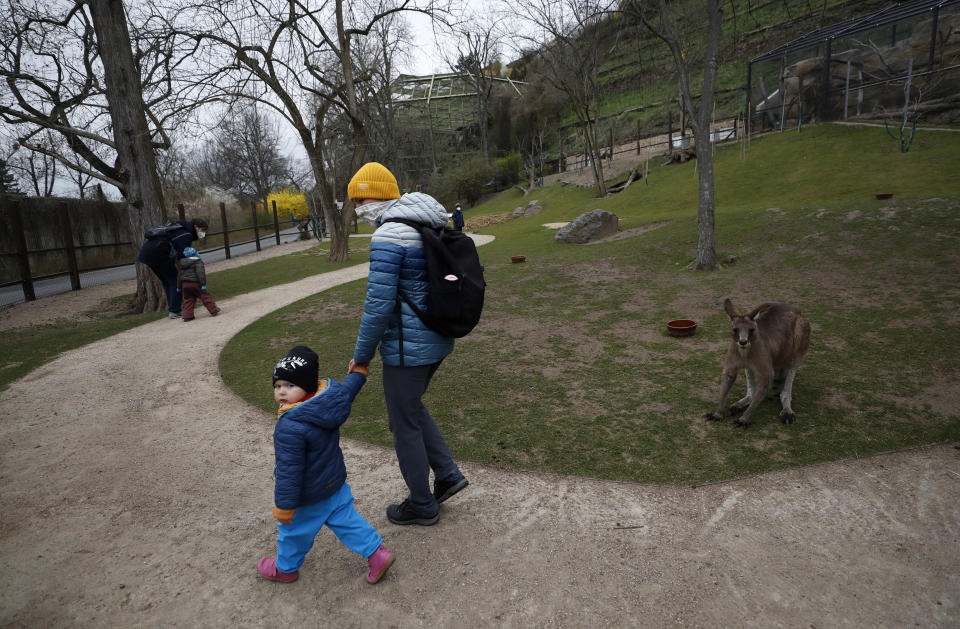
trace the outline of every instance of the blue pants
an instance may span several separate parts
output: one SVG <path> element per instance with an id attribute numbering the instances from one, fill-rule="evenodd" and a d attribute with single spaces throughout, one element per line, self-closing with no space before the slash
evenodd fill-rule
<path id="1" fill-rule="evenodd" d="M 297 571 L 302 565 L 306 555 L 312 547 L 316 536 L 324 525 L 328 526 L 345 545 L 365 558 L 373 554 L 382 543 L 382 538 L 372 526 L 356 511 L 350 487 L 346 483 L 333 495 L 315 504 L 297 508 L 294 518 L 289 525 L 278 523 L 278 545 L 276 566 L 279 571 L 288 573 Z"/>
<path id="2" fill-rule="evenodd" d="M 421 399 L 440 363 L 430 365 L 406 367 L 383 366 L 383 383 L 390 428 L 401 474 L 410 492 L 409 498 L 411 506 L 421 516 L 431 516 L 437 513 L 438 506 L 429 485 L 430 470 L 433 468 L 435 479 L 445 479 L 462 476 L 447 445 L 430 413 L 423 404 Z"/>
<path id="3" fill-rule="evenodd" d="M 178 276 L 177 269 L 173 262 L 170 261 L 161 265 L 149 265 L 149 267 L 157 277 L 163 286 L 168 305 L 168 311 L 171 313 L 181 314 L 182 295 L 177 291 L 178 285 Z"/>

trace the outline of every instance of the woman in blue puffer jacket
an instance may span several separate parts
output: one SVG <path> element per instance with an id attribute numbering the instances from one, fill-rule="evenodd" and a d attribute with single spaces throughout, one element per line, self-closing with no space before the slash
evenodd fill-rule
<path id="1" fill-rule="evenodd" d="M 407 224 L 389 221 L 395 218 L 407 219 L 432 227 L 442 227 L 447 223 L 446 209 L 429 195 L 416 192 L 400 196 L 396 180 L 390 171 L 379 163 L 369 162 L 359 169 L 348 185 L 348 197 L 356 203 L 357 217 L 378 227 L 372 237 L 367 292 L 353 362 L 364 366 L 372 360 L 379 345 L 383 367 L 383 382 L 390 427 L 401 472 L 410 492 L 407 500 L 388 506 L 387 515 L 392 523 L 431 525 L 438 520 L 438 505 L 469 484 L 452 458 L 444 439 L 421 399 L 440 363 L 453 349 L 455 340 L 430 330 L 400 297 L 401 293 L 420 308 L 425 308 L 428 287 L 425 257 L 419 232 Z M 429 480 L 431 468 L 434 474 L 434 490 L 430 490 Z"/>

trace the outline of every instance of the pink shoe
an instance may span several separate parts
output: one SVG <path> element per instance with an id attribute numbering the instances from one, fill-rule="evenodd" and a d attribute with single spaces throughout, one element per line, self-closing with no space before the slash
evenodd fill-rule
<path id="1" fill-rule="evenodd" d="M 395 555 L 386 549 L 381 545 L 368 559 L 368 562 L 370 570 L 366 576 L 367 583 L 374 584 L 381 580 L 395 560 Z"/>
<path id="2" fill-rule="evenodd" d="M 276 569 L 276 562 L 275 558 L 265 557 L 259 561 L 258 567 L 258 571 L 261 576 L 269 580 L 281 582 L 292 582 L 298 579 L 299 575 L 299 571 L 288 573 L 281 572 Z"/>

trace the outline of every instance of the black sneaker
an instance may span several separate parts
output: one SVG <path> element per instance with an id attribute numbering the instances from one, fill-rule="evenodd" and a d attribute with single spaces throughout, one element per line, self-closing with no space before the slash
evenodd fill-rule
<path id="1" fill-rule="evenodd" d="M 470 484 L 465 477 L 461 476 L 458 478 L 454 478 L 442 480 L 435 480 L 433 495 L 439 504 L 450 498 Z"/>
<path id="2" fill-rule="evenodd" d="M 414 512 L 408 500 L 404 500 L 400 505 L 390 504 L 386 511 L 389 522 L 399 525 L 417 524 L 427 526 L 432 525 L 438 521 L 439 513 L 427 517 L 421 516 Z"/>

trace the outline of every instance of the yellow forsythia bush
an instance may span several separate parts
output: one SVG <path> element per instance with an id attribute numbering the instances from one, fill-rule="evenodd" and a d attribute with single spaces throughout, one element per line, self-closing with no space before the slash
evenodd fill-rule
<path id="1" fill-rule="evenodd" d="M 281 189 L 268 195 L 268 206 L 272 212 L 273 202 L 276 202 L 278 217 L 280 221 L 290 221 L 292 216 L 296 216 L 298 220 L 302 218 L 309 212 L 307 200 L 303 192 L 292 188 Z"/>

